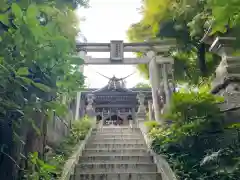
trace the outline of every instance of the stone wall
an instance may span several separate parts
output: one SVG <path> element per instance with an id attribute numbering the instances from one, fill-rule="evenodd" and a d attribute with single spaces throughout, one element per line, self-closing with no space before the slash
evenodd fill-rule
<path id="1" fill-rule="evenodd" d="M 47 126 L 47 144 L 51 146 L 55 146 L 56 145 L 60 143 L 64 137 L 68 135 L 69 129 L 69 125 L 66 121 L 59 118 L 60 117 L 55 117 L 51 122 L 50 120 Z"/>
<path id="2" fill-rule="evenodd" d="M 47 141 L 47 145 L 52 146 L 54 146 L 58 144 L 62 141 L 63 138 L 67 136 L 71 127 L 71 125 L 74 120 L 75 110 L 76 108 L 74 103 L 72 103 L 69 107 L 68 112 L 64 118 L 59 118 L 58 116 L 54 116 L 54 118 L 48 122 L 47 127 L 47 138 L 46 136 Z"/>

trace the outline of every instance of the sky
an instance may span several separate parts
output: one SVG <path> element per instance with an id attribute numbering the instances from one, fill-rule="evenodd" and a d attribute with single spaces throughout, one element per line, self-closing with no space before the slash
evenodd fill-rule
<path id="1" fill-rule="evenodd" d="M 77 10 L 77 14 L 80 18 L 84 18 L 85 20 L 80 22 L 80 27 L 82 34 L 86 37 L 88 42 L 109 42 L 112 40 L 124 40 L 124 42 L 127 42 L 127 35 L 126 33 L 131 24 L 138 22 L 141 18 L 138 9 L 141 5 L 141 0 L 90 0 L 90 8 L 86 9 L 81 9 Z M 89 65 L 84 67 L 84 74 L 87 78 L 86 86 L 93 88 L 100 88 L 107 84 L 108 80 L 96 73 L 98 72 L 106 76 L 111 77 L 114 75 L 118 78 L 125 77 L 130 74 L 136 72 L 135 74 L 126 79 L 127 87 L 131 87 L 135 86 L 138 82 L 147 82 L 140 75 L 135 66 L 129 65 Z M 89 53 L 86 54 L 95 57 L 109 57 L 109 53 Z M 131 54 L 125 54 L 125 57 L 132 57 L 135 55 Z"/>

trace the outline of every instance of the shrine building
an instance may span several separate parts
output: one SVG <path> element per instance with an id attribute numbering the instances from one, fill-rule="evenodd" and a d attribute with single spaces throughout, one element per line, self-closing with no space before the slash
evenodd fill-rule
<path id="1" fill-rule="evenodd" d="M 115 124 L 116 125 L 128 125 L 129 121 L 135 119 L 139 110 L 140 102 L 138 97 L 140 93 L 144 98 L 144 103 L 145 113 L 147 112 L 149 107 L 149 103 L 151 103 L 152 99 L 152 95 L 151 88 L 126 88 L 123 78 L 116 78 L 114 75 L 111 79 L 110 77 L 107 85 L 99 89 L 87 89 L 81 92 L 80 106 L 79 111 L 79 117 L 82 117 L 87 114 L 96 117 L 97 122 L 101 121 L 103 125 Z"/>

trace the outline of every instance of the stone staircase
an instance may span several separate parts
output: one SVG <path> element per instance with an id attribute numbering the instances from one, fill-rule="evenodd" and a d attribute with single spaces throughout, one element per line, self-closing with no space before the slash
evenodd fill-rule
<path id="1" fill-rule="evenodd" d="M 83 152 L 82 157 L 79 158 L 79 162 L 76 166 L 74 175 L 71 176 L 71 180 L 161 180 L 161 174 L 157 172 L 157 166 L 153 162 L 153 158 L 150 154 L 144 140 L 139 128 L 134 128 L 124 127 L 118 126 L 120 127 L 104 127 L 93 131 L 91 136 Z"/>

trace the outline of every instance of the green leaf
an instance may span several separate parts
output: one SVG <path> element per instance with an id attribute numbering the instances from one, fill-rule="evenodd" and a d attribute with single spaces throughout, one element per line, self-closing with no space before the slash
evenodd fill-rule
<path id="1" fill-rule="evenodd" d="M 23 14 L 21 8 L 17 5 L 19 4 L 13 3 L 12 6 L 12 10 L 13 14 L 17 17 L 15 18 L 21 18 Z"/>
<path id="2" fill-rule="evenodd" d="M 37 16 L 39 12 L 37 6 L 35 4 L 31 4 L 28 8 L 26 14 L 28 20 L 33 20 L 33 19 L 37 20 Z"/>
<path id="3" fill-rule="evenodd" d="M 41 131 L 40 130 L 37 126 L 33 119 L 28 119 L 28 120 L 31 124 L 32 128 L 35 130 L 36 134 L 40 136 L 41 135 Z"/>
<path id="4" fill-rule="evenodd" d="M 54 114 L 52 110 L 49 110 L 46 112 L 47 118 L 49 121 L 53 120 Z"/>
<path id="5" fill-rule="evenodd" d="M 71 64 L 78 65 L 82 65 L 84 62 L 85 61 L 81 58 L 77 56 L 70 56 L 69 59 Z"/>
<path id="6" fill-rule="evenodd" d="M 45 92 L 51 92 L 51 88 L 41 83 L 35 83 L 34 81 L 33 85 L 39 89 Z"/>
<path id="7" fill-rule="evenodd" d="M 37 16 L 39 12 L 37 6 L 34 4 L 32 4 L 28 7 L 26 15 L 27 19 L 27 23 L 32 26 L 34 26 L 38 24 L 40 22 L 37 20 Z"/>
<path id="8" fill-rule="evenodd" d="M 0 22 L 1 22 L 6 25 L 10 25 L 9 24 L 8 14 L 0 14 Z"/>
<path id="9" fill-rule="evenodd" d="M 25 77 L 20 77 L 22 81 L 23 80 L 26 84 L 30 85 L 31 83 L 35 83 L 30 79 Z"/>
<path id="10" fill-rule="evenodd" d="M 66 52 L 68 51 L 70 47 L 68 43 L 69 43 L 69 40 L 62 36 L 57 36 L 59 37 L 56 37 L 53 41 L 55 45 L 57 51 L 62 52 L 60 53 Z"/>
<path id="11" fill-rule="evenodd" d="M 16 74 L 20 76 L 24 76 L 29 74 L 28 67 L 22 67 L 18 69 Z"/>
<path id="12" fill-rule="evenodd" d="M 51 102 L 47 102 L 46 104 L 47 108 L 54 110 L 57 116 L 58 115 L 60 117 L 66 114 L 67 112 L 67 108 L 64 104 L 60 104 L 57 102 L 53 101 Z"/>

